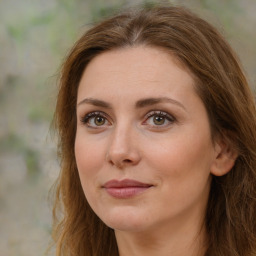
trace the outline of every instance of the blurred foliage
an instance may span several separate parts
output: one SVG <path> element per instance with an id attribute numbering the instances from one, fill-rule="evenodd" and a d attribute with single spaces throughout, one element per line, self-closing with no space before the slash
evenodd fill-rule
<path id="1" fill-rule="evenodd" d="M 36 178 L 38 175 L 40 171 L 39 162 L 39 154 L 38 152 L 34 150 L 29 148 L 25 148 L 24 152 L 24 156 L 27 168 L 28 176 L 31 178 Z"/>
<path id="2" fill-rule="evenodd" d="M 13 133 L 9 133 L 5 136 L 1 138 L 0 139 L 0 152 L 9 151 L 13 151 L 20 152 L 22 151 L 24 147 L 24 143 L 20 137 L 17 134 Z"/>
<path id="3" fill-rule="evenodd" d="M 221 19 L 221 23 L 226 27 L 224 28 L 230 32 L 228 33 L 233 33 L 236 29 L 236 27 L 234 27 L 234 21 L 236 17 L 240 12 L 241 14 L 241 7 L 238 5 L 236 0 L 225 0 L 221 1 L 207 0 L 200 0 L 202 7 L 206 9 L 211 10 L 213 13 L 217 13 L 220 19 Z"/>
<path id="4" fill-rule="evenodd" d="M 38 152 L 32 148 L 27 145 L 26 141 L 16 134 L 10 132 L 5 136 L 1 138 L 0 139 L 0 152 L 8 152 L 15 153 L 21 155 L 22 155 L 25 160 L 26 165 L 27 169 L 27 174 L 29 178 L 36 178 L 40 172 L 39 161 L 39 152 Z"/>

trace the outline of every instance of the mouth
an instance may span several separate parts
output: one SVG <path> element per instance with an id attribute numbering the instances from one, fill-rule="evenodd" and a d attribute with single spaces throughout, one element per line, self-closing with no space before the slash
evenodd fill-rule
<path id="1" fill-rule="evenodd" d="M 124 180 L 119 181 L 117 180 L 111 180 L 107 182 L 103 185 L 103 187 L 110 196 L 121 199 L 125 199 L 133 197 L 140 194 L 144 192 L 154 186 L 151 184 L 144 183 L 134 180 L 126 179 Z"/>

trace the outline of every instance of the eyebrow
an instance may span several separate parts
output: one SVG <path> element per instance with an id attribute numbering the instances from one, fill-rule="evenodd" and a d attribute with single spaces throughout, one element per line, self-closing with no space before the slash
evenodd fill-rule
<path id="1" fill-rule="evenodd" d="M 155 98 L 151 97 L 153 98 L 148 98 L 142 99 L 136 102 L 135 107 L 138 108 L 143 108 L 148 106 L 155 105 L 161 103 L 170 103 L 178 106 L 179 107 L 180 107 L 186 111 L 186 109 L 183 104 L 180 103 L 180 102 L 173 99 L 167 97 L 163 97 Z M 76 105 L 79 106 L 83 104 L 88 104 L 96 106 L 105 108 L 112 109 L 112 105 L 104 101 L 92 98 L 85 98 Z"/>
<path id="2" fill-rule="evenodd" d="M 180 103 L 180 102 L 170 98 L 166 97 L 162 97 L 158 98 L 148 98 L 142 99 L 138 101 L 137 102 L 135 106 L 137 107 L 135 108 L 141 108 L 161 103 L 170 103 L 178 106 L 186 110 L 183 104 Z"/>
<path id="3" fill-rule="evenodd" d="M 92 98 L 86 98 L 84 99 L 77 104 L 77 106 L 79 106 L 83 104 L 88 104 L 96 106 L 110 109 L 112 108 L 110 104 L 104 101 Z"/>

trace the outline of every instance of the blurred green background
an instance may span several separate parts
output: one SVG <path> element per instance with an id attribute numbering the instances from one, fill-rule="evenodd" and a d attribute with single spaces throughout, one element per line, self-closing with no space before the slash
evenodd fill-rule
<path id="1" fill-rule="evenodd" d="M 76 39 L 94 22 L 102 17 L 111 13 L 121 7 L 135 5 L 141 3 L 148 3 L 148 1 L 130 0 L 111 1 L 89 0 L 0 0 L 0 115 L 0 252 L 0 256 L 28 256 L 43 255 L 50 240 L 51 222 L 51 207 L 47 201 L 48 191 L 59 173 L 55 142 L 49 132 L 55 104 L 57 76 L 62 61 Z M 219 28 L 232 45 L 238 54 L 254 91 L 256 86 L 256 35 L 255 31 L 256 23 L 256 0 L 183 0 L 170 1 L 170 2 L 187 6 Z"/>

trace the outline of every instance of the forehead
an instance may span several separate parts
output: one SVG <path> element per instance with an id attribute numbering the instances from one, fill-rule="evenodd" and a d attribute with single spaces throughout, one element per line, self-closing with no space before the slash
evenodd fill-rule
<path id="1" fill-rule="evenodd" d="M 165 50 L 161 48 L 142 46 L 137 46 L 108 51 L 98 55 L 88 64 L 83 74 L 79 85 L 78 98 L 83 94 L 96 94 L 100 91 L 108 92 L 109 90 L 114 91 L 117 93 L 123 91 L 134 94 L 139 93 L 150 94 L 158 92 L 164 94 L 168 91 L 176 92 L 184 90 L 188 92 L 193 90 L 194 84 L 194 79 L 191 73 L 184 67 L 177 58 L 173 56 Z"/>

